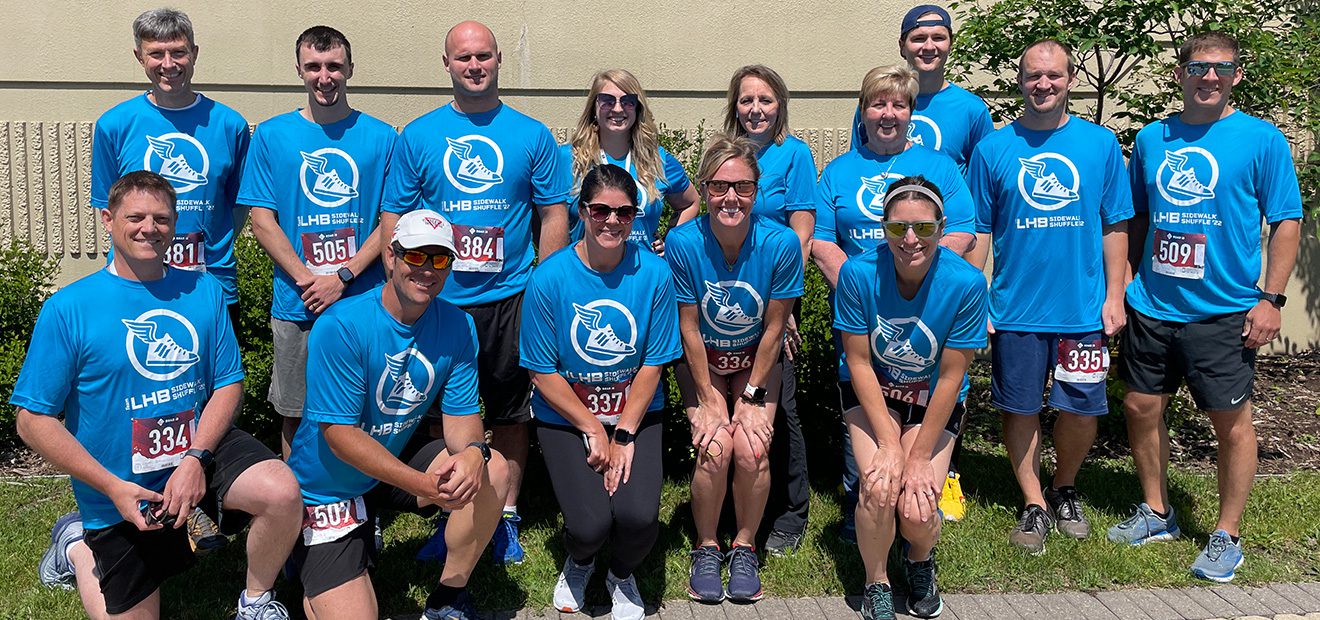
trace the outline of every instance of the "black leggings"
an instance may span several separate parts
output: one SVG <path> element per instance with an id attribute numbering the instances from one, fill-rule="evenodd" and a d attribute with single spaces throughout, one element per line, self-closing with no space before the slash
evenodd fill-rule
<path id="1" fill-rule="evenodd" d="M 663 478 L 661 451 L 662 425 L 657 411 L 646 415 L 637 435 L 628 484 L 622 484 L 611 498 L 605 490 L 602 476 L 587 465 L 583 436 L 575 427 L 544 424 L 537 425 L 537 434 L 555 495 L 564 517 L 564 544 L 569 555 L 580 565 L 589 562 L 609 539 L 611 543 L 611 572 L 620 579 L 630 576 L 650 552 L 659 534 L 658 509 Z"/>

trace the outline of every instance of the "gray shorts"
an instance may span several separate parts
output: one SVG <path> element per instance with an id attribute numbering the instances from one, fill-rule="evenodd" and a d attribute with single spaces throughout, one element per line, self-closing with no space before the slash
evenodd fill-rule
<path id="1" fill-rule="evenodd" d="M 308 354 L 308 338 L 313 321 L 286 321 L 272 317 L 270 322 L 273 336 L 274 355 L 268 399 L 273 407 L 282 417 L 302 418 L 306 389 L 306 366 Z"/>

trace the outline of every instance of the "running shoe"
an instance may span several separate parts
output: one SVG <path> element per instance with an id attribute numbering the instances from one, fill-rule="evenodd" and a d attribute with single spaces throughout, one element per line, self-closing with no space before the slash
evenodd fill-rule
<path id="1" fill-rule="evenodd" d="M 698 548 L 690 552 L 691 564 L 688 591 L 689 597 L 693 600 L 706 603 L 719 603 L 724 599 L 725 593 L 722 578 L 722 571 L 724 555 L 717 546 L 711 545 Z"/>
<path id="2" fill-rule="evenodd" d="M 478 615 L 469 593 L 465 589 L 452 604 L 437 609 L 425 608 L 421 619 L 428 620 L 476 620 Z"/>
<path id="3" fill-rule="evenodd" d="M 1043 494 L 1050 512 L 1055 521 L 1055 529 L 1061 533 L 1069 536 L 1078 540 L 1083 540 L 1090 536 L 1091 526 L 1084 512 L 1080 496 L 1074 487 L 1068 486 L 1057 489 L 1048 487 L 1044 489 Z"/>
<path id="4" fill-rule="evenodd" d="M 273 591 L 267 591 L 257 600 L 244 604 L 244 598 L 240 595 L 240 603 L 234 620 L 289 620 L 290 616 L 286 607 L 280 602 L 275 600 Z"/>
<path id="5" fill-rule="evenodd" d="M 1053 526 L 1053 521 L 1045 509 L 1038 505 L 1032 504 L 1024 508 L 1020 515 L 1018 523 L 1010 533 L 1009 539 L 1010 543 L 1024 549 L 1033 555 L 1042 555 L 1045 550 L 1044 541 L 1049 531 Z"/>
<path id="6" fill-rule="evenodd" d="M 965 499 L 960 482 L 960 473 L 950 471 L 946 478 L 939 503 L 939 507 L 945 521 L 960 521 L 965 517 L 966 511 Z"/>
<path id="7" fill-rule="evenodd" d="M 803 536 L 803 532 L 792 533 L 776 529 L 772 529 L 768 537 L 764 548 L 769 556 L 782 557 L 792 555 L 796 553 L 801 543 Z"/>
<path id="8" fill-rule="evenodd" d="M 447 546 L 445 535 L 449 513 L 441 512 L 436 517 L 435 530 L 431 536 L 418 551 L 415 557 L 418 561 L 443 563 L 447 555 Z"/>
<path id="9" fill-rule="evenodd" d="M 606 586 L 611 595 L 612 603 L 611 612 L 613 620 L 642 620 L 645 616 L 645 606 L 638 590 L 634 577 L 630 576 L 624 579 L 617 579 L 610 570 L 606 577 Z"/>
<path id="10" fill-rule="evenodd" d="M 861 617 L 865 620 L 895 620 L 892 591 L 890 585 L 886 583 L 872 583 L 865 586 L 861 607 Z"/>
<path id="11" fill-rule="evenodd" d="M 505 511 L 494 533 L 492 540 L 492 550 L 495 563 L 500 564 L 521 564 L 525 556 L 525 552 L 519 541 L 519 529 L 518 524 L 521 520 L 516 512 Z"/>
<path id="12" fill-rule="evenodd" d="M 1242 565 L 1244 558 L 1240 542 L 1234 543 L 1230 535 L 1225 531 L 1221 529 L 1212 533 L 1206 546 L 1200 553 L 1192 565 L 1191 570 L 1194 575 L 1200 578 L 1222 583 L 1229 583 L 1235 576 L 1235 570 Z"/>
<path id="13" fill-rule="evenodd" d="M 1107 536 L 1111 542 L 1132 545 L 1142 545 L 1150 542 L 1169 541 L 1179 538 L 1181 533 L 1176 521 L 1176 516 L 1172 506 L 1168 506 L 1168 518 L 1160 518 L 1147 504 L 1143 502 L 1137 506 L 1134 515 L 1108 529 Z"/>
<path id="14" fill-rule="evenodd" d="M 580 611 L 585 600 L 585 589 L 595 569 L 594 561 L 583 564 L 577 564 L 569 555 L 565 560 L 553 592 L 553 605 L 557 610 L 567 613 L 576 613 Z"/>
<path id="15" fill-rule="evenodd" d="M 742 602 L 754 602 L 759 600 L 764 596 L 759 575 L 759 562 L 756 551 L 752 546 L 733 545 L 727 555 L 729 570 L 729 577 L 725 595 L 731 600 Z"/>
<path id="16" fill-rule="evenodd" d="M 73 565 L 68 555 L 68 547 L 85 537 L 80 512 L 74 511 L 58 517 L 52 528 L 50 544 L 43 554 L 38 566 L 39 580 L 45 586 L 70 590 L 74 588 L 75 580 L 75 573 Z"/>
<path id="17" fill-rule="evenodd" d="M 935 618 L 941 614 L 943 607 L 942 599 L 937 586 L 937 571 L 933 549 L 931 555 L 927 560 L 919 562 L 909 560 L 905 551 L 902 559 L 909 586 L 909 592 L 905 602 L 908 615 L 920 618 Z"/>
<path id="18" fill-rule="evenodd" d="M 199 508 L 195 508 L 187 520 L 187 528 L 190 542 L 196 553 L 201 554 L 227 546 L 228 540 L 220 531 L 216 523 Z"/>

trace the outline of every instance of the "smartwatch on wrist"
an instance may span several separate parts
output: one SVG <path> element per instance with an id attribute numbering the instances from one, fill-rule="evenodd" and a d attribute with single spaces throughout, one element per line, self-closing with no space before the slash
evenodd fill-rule
<path id="1" fill-rule="evenodd" d="M 209 450 L 193 448 L 188 450 L 184 454 L 185 457 L 190 456 L 196 458 L 200 463 L 204 469 L 210 468 L 214 461 L 214 456 Z"/>
<path id="2" fill-rule="evenodd" d="M 489 445 L 481 441 L 468 443 L 467 447 L 476 447 L 480 450 L 484 463 L 488 463 L 491 458 L 491 451 Z"/>
<path id="3" fill-rule="evenodd" d="M 1258 299 L 1270 302 L 1272 304 L 1278 308 L 1283 308 L 1287 301 L 1287 297 L 1282 293 L 1270 293 L 1262 291 L 1258 291 Z"/>
<path id="4" fill-rule="evenodd" d="M 340 267 L 336 273 L 340 281 L 345 285 L 352 283 L 357 276 L 347 267 Z"/>
<path id="5" fill-rule="evenodd" d="M 622 428 L 616 428 L 613 434 L 613 440 L 616 445 L 630 445 L 636 440 L 636 434 L 628 431 Z"/>
<path id="6" fill-rule="evenodd" d="M 763 387 L 755 386 L 749 383 L 741 395 L 741 399 L 750 404 L 761 406 L 765 406 L 765 399 L 767 395 L 767 390 Z"/>

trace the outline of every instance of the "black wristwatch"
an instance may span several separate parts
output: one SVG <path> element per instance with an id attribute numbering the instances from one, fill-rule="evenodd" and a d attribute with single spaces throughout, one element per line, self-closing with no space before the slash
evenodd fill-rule
<path id="1" fill-rule="evenodd" d="M 747 403 L 758 406 L 764 406 L 767 393 L 766 388 L 752 385 L 748 383 L 740 398 Z"/>
<path id="2" fill-rule="evenodd" d="M 350 284 L 354 280 L 356 276 L 352 271 L 352 270 L 346 267 L 341 267 L 336 272 L 338 277 L 343 284 L 346 285 Z"/>
<path id="3" fill-rule="evenodd" d="M 488 444 L 482 441 L 478 441 L 467 444 L 467 447 L 477 447 L 482 454 L 483 462 L 488 463 L 491 458 L 491 450 Z"/>
<path id="4" fill-rule="evenodd" d="M 1270 293 L 1262 291 L 1258 291 L 1258 299 L 1270 302 L 1278 308 L 1283 308 L 1287 301 L 1287 297 L 1282 293 Z"/>
<path id="5" fill-rule="evenodd" d="M 214 461 L 214 456 L 209 450 L 193 448 L 186 451 L 183 456 L 187 457 L 190 456 L 196 458 L 200 463 L 204 469 L 209 469 Z"/>
<path id="6" fill-rule="evenodd" d="M 636 438 L 636 434 L 628 431 L 622 428 L 616 428 L 613 434 L 613 440 L 616 445 L 628 445 L 633 443 Z"/>

